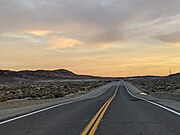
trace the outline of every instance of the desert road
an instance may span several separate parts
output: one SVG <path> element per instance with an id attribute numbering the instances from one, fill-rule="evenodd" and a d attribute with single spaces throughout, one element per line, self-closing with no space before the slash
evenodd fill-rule
<path id="1" fill-rule="evenodd" d="M 0 135 L 77 135 L 81 134 L 84 135 L 88 134 L 105 135 L 180 135 L 180 116 L 143 100 L 132 97 L 128 92 L 122 81 L 117 83 L 115 83 L 110 87 L 101 95 L 97 97 L 92 98 L 69 103 L 60 105 L 59 106 L 32 114 L 25 117 L 19 118 L 9 121 L 1 122 L 0 127 Z"/>

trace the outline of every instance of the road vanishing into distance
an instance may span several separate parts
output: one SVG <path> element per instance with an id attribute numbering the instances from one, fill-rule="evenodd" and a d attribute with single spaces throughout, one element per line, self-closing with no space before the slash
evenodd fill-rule
<path id="1" fill-rule="evenodd" d="M 91 134 L 102 135 L 180 135 L 180 116 L 143 100 L 133 97 L 128 93 L 126 88 L 123 82 L 115 82 L 112 86 L 107 89 L 104 93 L 97 97 L 92 98 L 63 104 L 57 106 L 50 109 L 44 110 L 37 113 L 32 114 L 15 119 L 9 121 L 1 122 L 0 127 L 0 135 L 81 135 Z"/>

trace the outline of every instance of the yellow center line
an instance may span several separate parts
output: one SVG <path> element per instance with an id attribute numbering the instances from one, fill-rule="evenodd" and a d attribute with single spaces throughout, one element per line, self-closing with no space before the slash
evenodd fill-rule
<path id="1" fill-rule="evenodd" d="M 94 123 L 95 121 L 98 117 L 101 112 L 109 101 L 110 99 L 107 101 L 106 102 L 95 115 L 90 122 L 85 128 L 81 134 L 82 135 L 86 135 Z"/>
<path id="2" fill-rule="evenodd" d="M 116 87 L 116 90 L 112 97 L 107 100 L 109 101 L 106 101 L 106 102 L 100 109 L 92 119 L 90 122 L 85 128 L 82 132 L 81 135 L 85 135 L 89 132 L 89 135 L 94 135 L 97 129 L 99 124 L 100 124 L 100 122 L 104 115 L 107 109 L 112 101 L 116 95 L 119 85 Z M 93 125 L 94 123 L 94 127 Z M 92 130 L 91 128 L 92 126 Z M 90 130 L 90 132 L 88 131 Z"/>

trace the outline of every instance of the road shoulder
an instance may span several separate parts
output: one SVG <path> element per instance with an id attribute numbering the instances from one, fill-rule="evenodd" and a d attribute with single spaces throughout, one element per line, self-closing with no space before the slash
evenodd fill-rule
<path id="1" fill-rule="evenodd" d="M 130 83 L 126 81 L 125 83 L 129 90 L 131 94 L 137 97 L 146 99 L 152 101 L 153 101 L 162 105 L 166 107 L 170 108 L 179 112 L 180 112 L 180 102 L 173 100 L 162 99 L 156 98 L 150 95 L 150 93 L 146 94 L 148 95 L 142 94 L 145 93 Z"/>
<path id="2" fill-rule="evenodd" d="M 23 106 L 16 108 L 1 109 L 0 114 L 0 121 L 6 120 L 11 118 L 15 117 L 32 112 L 38 110 L 51 106 L 58 104 L 64 103 L 72 101 L 81 100 L 83 100 L 94 97 L 95 96 L 100 95 L 102 93 L 108 88 L 114 84 L 114 82 L 112 82 L 107 84 L 91 90 L 88 92 L 82 95 L 73 95 L 68 97 L 56 99 L 53 99 L 40 104 L 35 104 L 27 106 Z"/>

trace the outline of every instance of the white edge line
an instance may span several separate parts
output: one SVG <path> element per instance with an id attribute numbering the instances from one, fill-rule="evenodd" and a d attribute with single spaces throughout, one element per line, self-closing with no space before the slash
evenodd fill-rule
<path id="1" fill-rule="evenodd" d="M 107 87 L 104 91 L 97 95 L 92 97 L 83 99 L 75 100 L 63 103 L 62 103 L 55 105 L 42 109 L 35 111 L 34 111 L 30 113 L 29 113 L 16 117 L 10 119 L 0 122 L 0 125 L 13 121 L 26 117 L 36 114 L 41 112 L 55 108 L 61 106 L 69 104 L 76 102 L 87 100 L 95 98 L 100 96 L 106 92 L 109 88 L 113 86 L 115 82 L 113 84 L 109 84 L 111 85 Z"/>
<path id="2" fill-rule="evenodd" d="M 142 98 L 136 96 L 132 94 L 124 81 L 123 82 L 123 83 L 127 90 L 130 95 L 135 98 L 145 101 L 157 106 L 166 110 L 180 116 L 180 113 L 176 111 L 166 107 L 162 105 L 152 101 Z"/>

